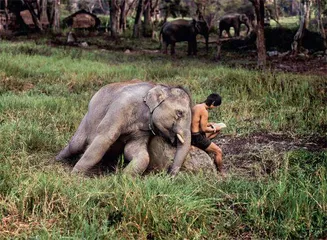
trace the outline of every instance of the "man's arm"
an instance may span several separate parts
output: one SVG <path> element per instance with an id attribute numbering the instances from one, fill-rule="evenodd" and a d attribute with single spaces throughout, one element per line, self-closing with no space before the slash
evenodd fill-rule
<path id="1" fill-rule="evenodd" d="M 216 132 L 216 129 L 212 125 L 208 123 L 208 112 L 206 110 L 202 110 L 201 113 L 200 122 L 201 130 L 206 133 L 211 133 Z"/>

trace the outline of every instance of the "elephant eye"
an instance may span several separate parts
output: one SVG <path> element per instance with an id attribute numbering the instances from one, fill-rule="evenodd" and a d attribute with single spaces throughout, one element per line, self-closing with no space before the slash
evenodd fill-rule
<path id="1" fill-rule="evenodd" d="M 179 110 L 176 110 L 176 114 L 178 118 L 182 118 L 184 114 L 183 111 Z"/>

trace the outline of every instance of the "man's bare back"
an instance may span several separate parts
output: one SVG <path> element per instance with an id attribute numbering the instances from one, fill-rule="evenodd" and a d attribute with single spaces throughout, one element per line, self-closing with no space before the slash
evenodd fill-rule
<path id="1" fill-rule="evenodd" d="M 192 122 L 191 129 L 192 133 L 194 133 L 201 132 L 199 131 L 205 132 L 208 119 L 208 112 L 206 108 L 204 103 L 200 104 L 198 104 L 193 107 L 192 110 Z M 203 125 L 204 123 L 205 125 L 206 126 L 201 126 L 201 121 Z"/>
<path id="2" fill-rule="evenodd" d="M 208 152 L 213 152 L 215 155 L 215 162 L 219 171 L 222 172 L 222 152 L 220 148 L 214 143 L 209 140 L 214 138 L 219 134 L 220 128 L 215 126 L 215 124 L 208 122 L 209 113 L 208 112 L 209 109 L 213 109 L 220 105 L 221 99 L 218 94 L 210 94 L 205 103 L 196 104 L 192 109 L 192 123 L 191 127 L 192 137 L 192 145 L 197 147 Z M 218 102 L 215 106 L 215 101 L 220 101 Z M 213 95 L 216 95 L 211 98 L 209 98 Z"/>

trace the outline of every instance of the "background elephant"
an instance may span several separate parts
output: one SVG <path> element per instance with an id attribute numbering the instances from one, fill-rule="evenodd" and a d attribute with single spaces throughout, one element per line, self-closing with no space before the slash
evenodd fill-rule
<path id="1" fill-rule="evenodd" d="M 169 44 L 171 45 L 171 55 L 175 54 L 175 43 L 177 42 L 188 41 L 188 55 L 194 54 L 195 56 L 197 53 L 197 43 L 196 38 L 197 34 L 201 34 L 205 37 L 206 47 L 207 52 L 208 50 L 208 45 L 209 29 L 207 24 L 205 21 L 189 20 L 179 19 L 170 22 L 166 22 L 161 29 L 160 35 L 162 35 L 162 39 L 164 47 L 164 53 L 167 53 L 167 49 Z"/>
<path id="2" fill-rule="evenodd" d="M 148 143 L 150 138 L 154 135 L 159 135 L 167 139 L 172 143 L 177 143 L 177 149 L 170 172 L 174 175 L 178 172 L 190 148 L 191 136 L 190 132 L 191 118 L 191 99 L 188 93 L 184 89 L 177 87 L 173 87 L 135 80 L 128 82 L 110 84 L 100 89 L 92 98 L 89 104 L 88 111 L 81 122 L 75 134 L 72 138 L 67 146 L 56 156 L 56 160 L 61 160 L 66 159 L 78 154 L 83 154 L 80 159 L 73 168 L 73 172 L 85 172 L 99 162 L 105 155 L 109 157 L 111 153 L 117 154 L 120 150 L 124 155 L 124 159 L 130 161 L 124 172 L 134 175 L 143 173 L 146 169 L 149 163 Z"/>
<path id="3" fill-rule="evenodd" d="M 230 30 L 231 27 L 233 27 L 235 32 L 234 36 L 239 37 L 240 35 L 240 30 L 241 24 L 245 24 L 247 28 L 247 36 L 249 32 L 251 24 L 249 19 L 245 14 L 233 13 L 232 13 L 230 14 L 225 15 L 220 19 L 219 24 L 219 35 L 220 39 L 222 36 L 222 32 L 225 30 L 227 33 L 229 37 L 231 37 Z"/>

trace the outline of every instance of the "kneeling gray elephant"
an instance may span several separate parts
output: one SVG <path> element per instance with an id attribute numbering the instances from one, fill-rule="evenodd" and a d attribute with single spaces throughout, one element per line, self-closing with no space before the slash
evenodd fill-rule
<path id="1" fill-rule="evenodd" d="M 126 160 L 130 161 L 124 170 L 125 173 L 134 175 L 141 174 L 147 169 L 150 159 L 148 149 L 148 144 L 150 140 L 154 135 L 159 135 L 167 139 L 172 143 L 177 143 L 177 148 L 173 162 L 169 171 L 173 176 L 178 173 L 190 149 L 191 137 L 190 127 L 191 125 L 191 99 L 188 93 L 183 88 L 166 86 L 137 80 L 127 82 L 115 83 L 105 86 L 98 91 L 92 98 L 89 104 L 88 111 L 81 122 L 76 132 L 68 144 L 56 157 L 57 160 L 67 159 L 79 154 L 83 155 L 73 168 L 73 172 L 85 172 L 101 161 L 104 156 L 110 156 L 112 152 L 115 155 L 123 153 Z"/>

